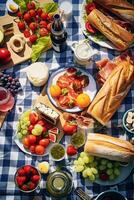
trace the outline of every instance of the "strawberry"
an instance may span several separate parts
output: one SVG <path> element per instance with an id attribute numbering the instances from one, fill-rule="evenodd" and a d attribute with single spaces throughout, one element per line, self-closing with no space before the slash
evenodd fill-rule
<path id="1" fill-rule="evenodd" d="M 34 2 L 30 2 L 28 3 L 27 4 L 27 8 L 28 10 L 35 9 L 35 3 Z"/>
<path id="2" fill-rule="evenodd" d="M 25 23 L 21 21 L 20 21 L 17 23 L 19 30 L 25 30 Z"/>
<path id="3" fill-rule="evenodd" d="M 36 42 L 37 38 L 38 38 L 37 35 L 34 34 L 30 36 L 29 39 L 29 40 L 32 44 Z"/>
<path id="4" fill-rule="evenodd" d="M 20 176 L 24 176 L 25 174 L 25 170 L 23 168 L 19 168 L 21 169 L 18 169 L 18 175 Z"/>
<path id="5" fill-rule="evenodd" d="M 17 13 L 17 15 L 20 19 L 23 15 L 19 10 Z"/>
<path id="6" fill-rule="evenodd" d="M 31 171 L 32 175 L 37 175 L 38 173 L 38 172 L 35 168 L 31 168 Z"/>
<path id="7" fill-rule="evenodd" d="M 27 185 L 26 184 L 22 186 L 21 189 L 25 191 L 28 191 L 29 189 Z"/>
<path id="8" fill-rule="evenodd" d="M 24 176 L 17 176 L 16 179 L 18 185 L 21 186 L 23 185 L 26 180 L 26 177 Z"/>
<path id="9" fill-rule="evenodd" d="M 43 37 L 48 35 L 49 33 L 47 29 L 45 28 L 41 28 L 39 32 L 40 36 Z"/>
<path id="10" fill-rule="evenodd" d="M 76 155 L 78 151 L 77 150 L 73 145 L 69 145 L 67 148 L 67 155 L 71 156 Z"/>
<path id="11" fill-rule="evenodd" d="M 33 168 L 29 165 L 24 166 L 23 168 L 25 172 L 25 174 L 29 174 L 31 172 L 31 168 Z"/>
<path id="12" fill-rule="evenodd" d="M 24 14 L 24 19 L 26 22 L 30 22 L 31 21 L 31 17 L 29 13 L 25 13 L 27 14 Z"/>
<path id="13" fill-rule="evenodd" d="M 47 20 L 48 16 L 48 14 L 43 12 L 41 15 L 41 17 L 43 20 Z"/>
<path id="14" fill-rule="evenodd" d="M 41 16 L 42 12 L 43 12 L 41 8 L 37 8 L 39 9 L 36 11 L 39 16 Z"/>
<path id="15" fill-rule="evenodd" d="M 29 182 L 28 185 L 29 190 L 31 190 L 35 189 L 36 186 L 35 183 L 31 182 Z"/>
<path id="16" fill-rule="evenodd" d="M 40 21 L 39 25 L 41 29 L 42 28 L 47 28 L 47 22 L 45 21 Z"/>
<path id="17" fill-rule="evenodd" d="M 38 183 L 40 179 L 40 176 L 39 175 L 35 175 L 31 177 L 31 179 L 34 183 Z"/>
<path id="18" fill-rule="evenodd" d="M 29 30 L 27 29 L 25 29 L 25 31 L 23 33 L 26 38 L 29 38 L 30 36 L 31 35 Z"/>

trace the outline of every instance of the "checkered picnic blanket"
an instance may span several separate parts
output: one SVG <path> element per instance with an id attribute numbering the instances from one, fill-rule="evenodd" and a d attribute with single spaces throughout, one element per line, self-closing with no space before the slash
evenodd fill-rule
<path id="1" fill-rule="evenodd" d="M 49 156 L 41 157 L 32 157 L 25 154 L 20 150 L 13 140 L 13 136 L 16 130 L 16 125 L 19 117 L 21 113 L 31 107 L 32 103 L 40 92 L 42 88 L 37 88 L 31 85 L 28 80 L 26 76 L 25 69 L 30 64 L 30 60 L 5 71 L 8 73 L 14 73 L 19 79 L 21 83 L 23 91 L 23 94 L 17 95 L 16 104 L 13 110 L 8 114 L 7 118 L 2 127 L 0 131 L 0 200 L 33 200 L 35 196 L 40 196 L 42 200 L 47 200 L 51 199 L 47 193 L 45 187 L 46 176 L 42 176 L 41 189 L 42 190 L 26 195 L 19 191 L 15 186 L 14 179 L 14 175 L 18 167 L 27 164 L 37 165 L 38 161 L 43 161 L 45 160 L 49 162 L 51 167 L 51 171 L 55 170 L 57 164 L 50 159 Z M 124 138 L 131 139 L 133 135 L 124 133 L 123 128 L 117 128 L 117 125 L 121 124 L 124 112 L 134 106 L 134 98 L 132 98 L 134 95 L 134 86 L 133 86 L 121 106 L 115 114 L 112 119 L 112 123 L 110 122 L 106 131 L 114 136 L 121 136 Z M 73 56 L 71 48 L 68 47 L 67 51 L 60 54 L 57 53 L 52 50 L 50 50 L 43 54 L 39 60 L 46 63 L 51 71 L 52 71 L 60 67 L 63 67 L 73 62 Z M 70 42 L 79 40 L 84 38 L 80 28 L 80 12 L 82 5 L 82 0 L 71 0 L 73 5 L 73 14 L 71 20 L 67 23 L 68 41 Z M 95 196 L 101 192 L 111 188 L 111 187 L 107 186 L 102 186 L 95 183 L 88 183 L 83 179 L 79 173 L 73 172 L 73 179 L 74 187 L 82 187 L 91 197 Z M 113 187 L 112 188 L 116 189 L 122 193 L 130 200 L 134 200 L 134 176 L 133 174 L 123 182 Z M 99 61 L 102 58 L 107 56 L 111 59 L 119 54 L 115 51 L 103 48 L 96 44 L 90 41 L 91 46 L 97 49 L 101 53 L 94 58 Z M 0 0 L 0 15 L 6 14 L 6 0 Z M 68 169 L 72 172 L 72 169 L 70 163 L 69 165 L 70 160 L 66 157 L 62 164 L 67 166 Z M 94 77 L 97 71 L 94 64 L 88 70 Z M 70 142 L 70 138 L 67 136 L 60 141 L 66 146 Z M 64 199 L 71 200 L 76 200 L 77 198 L 73 192 L 69 196 Z"/>

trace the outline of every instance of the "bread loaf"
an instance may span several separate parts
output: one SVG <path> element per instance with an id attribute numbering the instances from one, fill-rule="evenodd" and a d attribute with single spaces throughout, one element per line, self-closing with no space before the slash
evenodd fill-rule
<path id="1" fill-rule="evenodd" d="M 103 13 L 96 9 L 93 9 L 88 16 L 88 20 L 92 26 L 96 28 L 98 30 L 109 40 L 113 43 L 118 50 L 122 51 L 126 49 L 134 42 L 134 38 L 133 34 L 129 32 L 124 28 L 114 22 L 113 19 L 111 19 L 103 14 Z"/>
<path id="2" fill-rule="evenodd" d="M 90 154 L 91 155 L 99 157 L 106 158 L 112 160 L 124 162 L 130 162 L 134 160 L 134 149 L 133 145 L 129 142 L 121 139 L 106 135 L 102 134 L 95 134 L 89 133 L 91 134 L 88 134 L 87 140 L 84 147 L 84 151 Z"/>
<path id="3" fill-rule="evenodd" d="M 101 89 L 99 91 L 90 105 L 87 111 L 88 113 L 89 114 L 97 120 L 103 125 L 106 125 L 116 111 L 119 107 L 122 101 L 125 97 L 129 91 L 134 81 L 134 63 L 132 57 L 131 57 L 128 55 L 127 55 L 122 58 L 123 59 L 118 60 L 117 65 L 115 68 L 108 77 Z"/>

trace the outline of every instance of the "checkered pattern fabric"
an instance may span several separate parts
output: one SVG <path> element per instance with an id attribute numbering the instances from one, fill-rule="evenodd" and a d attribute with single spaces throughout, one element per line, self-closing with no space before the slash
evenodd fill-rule
<path id="1" fill-rule="evenodd" d="M 18 167 L 27 164 L 37 165 L 38 161 L 43 161 L 45 160 L 49 162 L 51 167 L 51 172 L 56 168 L 57 164 L 50 159 L 49 160 L 49 156 L 41 157 L 32 157 L 27 155 L 22 152 L 14 142 L 13 137 L 16 130 L 16 125 L 19 117 L 21 113 L 31 107 L 33 101 L 37 96 L 40 92 L 42 88 L 37 88 L 31 85 L 28 80 L 25 71 L 26 67 L 31 63 L 28 61 L 5 71 L 8 73 L 15 73 L 15 76 L 19 77 L 22 87 L 24 93 L 17 95 L 16 104 L 13 110 L 8 114 L 7 118 L 2 127 L 0 131 L 0 200 L 33 200 L 35 196 L 39 196 L 43 200 L 47 200 L 51 199 L 47 193 L 45 187 L 46 176 L 42 176 L 41 186 L 41 190 L 30 194 L 25 195 L 16 188 L 14 181 L 14 175 Z M 117 124 L 121 124 L 123 115 L 126 110 L 133 108 L 134 104 L 134 85 L 131 90 L 127 96 L 118 110 L 113 117 L 107 128 L 107 133 L 111 134 L 114 136 L 121 136 L 128 139 L 132 138 L 132 134 L 126 134 L 122 128 L 116 128 Z M 51 50 L 43 54 L 39 60 L 46 63 L 50 70 L 50 72 L 60 67 L 63 67 L 73 62 L 73 55 L 72 51 L 70 47 L 66 51 L 60 54 L 55 52 Z M 77 41 L 84 38 L 84 37 L 80 28 L 80 13 L 82 5 L 82 0 L 71 0 L 73 5 L 73 14 L 70 20 L 67 25 L 68 38 L 68 42 Z M 112 187 L 106 186 L 102 186 L 95 183 L 91 183 L 84 180 L 79 173 L 73 173 L 73 178 L 74 188 L 78 186 L 83 188 L 91 197 L 95 196 L 101 192 L 111 188 Z M 134 200 L 134 175 L 132 174 L 125 181 L 115 186 L 114 187 L 128 198 L 128 200 Z M 89 41 L 93 48 L 98 49 L 99 55 L 94 57 L 95 60 L 99 60 L 104 57 L 108 57 L 111 59 L 119 54 L 118 52 L 100 47 L 100 46 Z M 6 0 L 0 0 L 0 15 L 6 14 Z M 72 159 L 71 160 L 66 157 L 62 164 L 65 165 L 72 172 L 71 166 L 69 163 Z M 70 142 L 70 138 L 67 136 L 62 139 L 61 143 L 63 143 L 66 147 Z M 94 77 L 97 71 L 94 64 L 88 70 Z M 64 199 L 71 200 L 76 200 L 77 198 L 73 192 L 70 196 L 69 196 Z"/>

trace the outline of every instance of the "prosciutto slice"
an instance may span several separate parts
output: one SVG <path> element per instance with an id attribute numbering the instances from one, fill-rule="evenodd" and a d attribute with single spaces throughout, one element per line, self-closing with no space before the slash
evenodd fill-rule
<path id="1" fill-rule="evenodd" d="M 3 104 L 0 105 L 0 112 L 7 112 L 13 108 L 15 101 L 15 100 L 11 93 L 9 91 L 9 98 L 7 102 Z"/>

